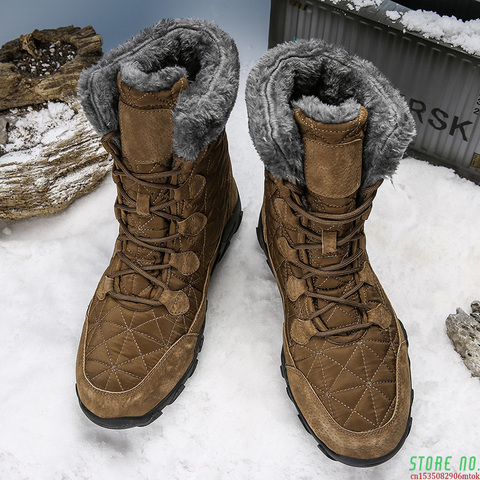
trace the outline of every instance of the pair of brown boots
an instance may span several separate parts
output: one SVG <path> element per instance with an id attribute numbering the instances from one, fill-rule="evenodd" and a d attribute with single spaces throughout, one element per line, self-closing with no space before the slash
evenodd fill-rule
<path id="1" fill-rule="evenodd" d="M 268 51 L 249 74 L 246 94 L 250 132 L 255 146 L 265 165 L 265 194 L 257 234 L 282 295 L 285 314 L 282 370 L 288 393 L 298 410 L 301 421 L 327 456 L 353 466 L 377 465 L 395 455 L 409 433 L 412 395 L 406 335 L 370 265 L 366 251 L 363 227 L 382 179 L 393 173 L 414 132 L 413 121 L 401 96 L 371 64 L 319 40 L 284 43 Z M 239 71 L 238 54 L 233 40 L 219 28 L 202 20 L 164 20 L 107 54 L 100 62 L 81 74 L 78 94 L 86 113 L 114 160 L 113 178 L 119 188 L 115 209 L 120 228 L 112 259 L 99 284 L 88 309 L 77 357 L 77 392 L 83 412 L 98 425 L 116 429 L 148 425 L 178 396 L 195 368 L 203 340 L 209 280 L 241 222 L 242 210 L 232 171 L 224 128 L 237 94 Z"/>

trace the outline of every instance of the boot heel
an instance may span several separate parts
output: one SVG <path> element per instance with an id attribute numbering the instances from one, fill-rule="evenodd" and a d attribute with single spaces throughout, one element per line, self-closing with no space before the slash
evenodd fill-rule
<path id="1" fill-rule="evenodd" d="M 262 212 L 260 212 L 258 224 L 256 229 L 256 233 L 258 242 L 264 253 L 266 257 L 266 261 L 273 275 L 273 268 L 270 260 L 266 243 L 264 239 L 263 230 Z"/>
<path id="2" fill-rule="evenodd" d="M 243 216 L 243 211 L 242 211 L 240 198 L 239 196 L 237 202 L 231 216 L 226 225 L 223 231 L 217 255 L 212 271 L 221 260 L 229 246 L 230 246 L 230 242 L 234 235 L 237 231 L 241 223 Z"/>

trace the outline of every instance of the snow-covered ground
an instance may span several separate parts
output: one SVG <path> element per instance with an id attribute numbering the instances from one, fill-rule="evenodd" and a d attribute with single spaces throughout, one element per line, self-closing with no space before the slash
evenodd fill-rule
<path id="1" fill-rule="evenodd" d="M 411 456 L 450 456 L 450 472 L 458 472 L 461 457 L 477 456 L 475 472 L 480 463 L 477 443 L 480 429 L 480 379 L 472 378 L 445 333 L 445 318 L 459 306 L 468 311 L 470 302 L 480 297 L 480 256 L 479 229 L 480 187 L 455 175 L 452 171 L 412 159 L 403 160 L 392 182 L 386 181 L 378 193 L 367 227 L 369 253 L 374 267 L 409 334 L 415 400 L 412 431 L 401 451 L 386 464 L 362 471 L 328 460 L 303 428 L 288 397 L 279 370 L 283 315 L 279 293 L 254 235 L 263 192 L 263 167 L 249 139 L 243 93 L 246 74 L 264 51 L 241 42 L 242 78 L 238 100 L 227 127 L 233 165 L 243 204 L 245 218 L 228 252 L 217 268 L 210 287 L 205 341 L 197 370 L 178 399 L 151 426 L 123 431 L 104 430 L 87 420 L 78 407 L 74 386 L 75 357 L 86 307 L 111 254 L 118 227 L 112 211 L 116 191 L 110 177 L 92 193 L 75 202 L 62 214 L 13 223 L 0 223 L 0 478 L 8 480 L 127 479 L 265 479 L 410 479 Z"/>

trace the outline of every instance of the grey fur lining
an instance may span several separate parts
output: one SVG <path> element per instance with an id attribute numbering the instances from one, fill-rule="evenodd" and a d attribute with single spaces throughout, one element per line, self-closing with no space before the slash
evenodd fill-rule
<path id="1" fill-rule="evenodd" d="M 336 123 L 343 123 L 348 122 L 356 118 L 360 113 L 360 104 L 352 98 L 348 99 L 339 105 L 332 105 L 322 102 L 318 97 L 310 95 L 304 95 L 300 99 L 292 101 L 292 107 L 295 109 L 299 108 L 310 118 L 316 121 L 329 124 Z"/>
<path id="2" fill-rule="evenodd" d="M 186 71 L 190 85 L 179 97 L 173 112 L 174 135 L 173 146 L 175 154 L 186 160 L 194 160 L 203 149 L 222 132 L 236 100 L 239 78 L 239 64 L 237 48 L 232 38 L 214 24 L 197 19 L 166 19 L 145 30 L 108 53 L 96 64 L 83 71 L 79 78 L 78 95 L 87 117 L 100 136 L 119 129 L 118 108 L 119 95 L 116 83 L 117 72 L 126 75 L 126 83 L 141 90 L 158 90 L 169 87 Z"/>
<path id="3" fill-rule="evenodd" d="M 303 143 L 293 115 L 291 103 L 306 95 L 316 96 L 324 103 L 339 105 L 351 97 L 367 109 L 368 117 L 363 156 L 362 185 L 367 186 L 393 174 L 405 150 L 415 134 L 414 121 L 404 100 L 399 93 L 372 63 L 350 54 L 343 48 L 331 45 L 319 39 L 310 39 L 281 44 L 266 52 L 251 71 L 247 80 L 246 97 L 249 121 L 249 129 L 254 145 L 266 167 L 274 176 L 304 183 L 304 158 Z"/>
<path id="4" fill-rule="evenodd" d="M 188 71 L 183 67 L 176 66 L 170 67 L 166 67 L 159 71 L 147 73 L 143 71 L 141 65 L 137 62 L 128 62 L 120 66 L 121 79 L 129 86 L 141 91 L 158 91 L 170 88 L 180 79 L 188 77 Z"/>

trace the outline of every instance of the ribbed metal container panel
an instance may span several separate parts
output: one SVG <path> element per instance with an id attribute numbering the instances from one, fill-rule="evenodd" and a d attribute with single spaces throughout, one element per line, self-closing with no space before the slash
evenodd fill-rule
<path id="1" fill-rule="evenodd" d="M 410 151 L 414 156 L 453 168 L 461 175 L 480 184 L 480 58 L 448 45 L 426 39 L 417 34 L 406 32 L 386 16 L 385 12 L 394 10 L 403 12 L 409 9 L 389 0 L 385 0 L 379 7 L 364 8 L 353 12 L 346 1 L 314 0 L 272 0 L 269 43 L 271 47 L 280 42 L 302 38 L 321 38 L 331 43 L 342 45 L 347 50 L 371 61 L 384 73 L 406 98 L 416 122 L 417 134 Z"/>

